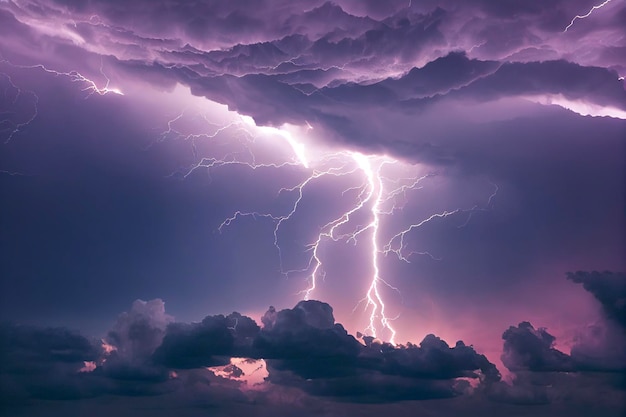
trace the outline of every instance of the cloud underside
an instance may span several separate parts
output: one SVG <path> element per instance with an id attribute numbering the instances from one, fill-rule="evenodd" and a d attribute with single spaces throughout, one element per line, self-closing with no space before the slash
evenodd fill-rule
<path id="1" fill-rule="evenodd" d="M 303 8 L 296 3 L 267 3 L 266 8 L 241 2 L 193 2 L 165 8 L 158 4 L 125 6 L 112 2 L 79 3 L 61 1 L 36 3 L 39 8 L 14 5 L 0 9 L 0 18 L 8 31 L 3 43 L 3 58 L 20 62 L 31 60 L 34 53 L 54 67 L 67 68 L 67 62 L 78 62 L 80 67 L 71 68 L 100 76 L 103 67 L 116 76 L 150 83 L 159 88 L 170 88 L 178 82 L 191 88 L 192 93 L 222 103 L 264 125 L 311 124 L 320 130 L 325 141 L 337 141 L 370 150 L 439 160 L 454 155 L 455 148 L 447 149 L 436 136 L 422 133 L 445 128 L 451 123 L 462 125 L 469 123 L 456 113 L 448 114 L 444 109 L 450 106 L 477 106 L 506 99 L 554 104 L 582 113 L 626 117 L 626 92 L 619 78 L 624 64 L 619 52 L 626 47 L 611 37 L 608 43 L 597 44 L 598 19 L 603 18 L 602 33 L 620 33 L 619 16 L 624 15 L 624 6 L 609 4 L 612 13 L 598 13 L 596 20 L 582 20 L 569 32 L 561 33 L 573 12 L 586 9 L 587 2 L 554 1 L 542 7 L 526 7 L 512 0 L 499 8 L 482 1 L 464 2 L 463 6 L 446 4 L 392 5 L 378 18 L 377 8 L 366 4 L 316 2 Z M 518 116 L 519 104 L 507 109 L 508 117 Z M 399 127 L 391 139 L 385 127 L 392 124 Z"/>

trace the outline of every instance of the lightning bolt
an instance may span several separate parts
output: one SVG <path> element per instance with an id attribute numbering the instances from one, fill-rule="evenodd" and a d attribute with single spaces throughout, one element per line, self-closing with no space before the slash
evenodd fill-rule
<path id="1" fill-rule="evenodd" d="M 294 197 L 286 213 L 254 212 L 237 211 L 218 226 L 219 233 L 238 220 L 247 217 L 274 222 L 273 243 L 277 251 L 281 273 L 287 276 L 305 274 L 309 285 L 299 293 L 306 300 L 310 299 L 317 288 L 319 280 L 325 277 L 323 258 L 320 252 L 325 243 L 342 241 L 356 245 L 361 237 L 368 235 L 368 255 L 372 272 L 365 296 L 354 308 L 364 303 L 365 311 L 369 312 L 369 319 L 365 332 L 374 337 L 385 334 L 390 343 L 395 344 L 396 332 L 391 323 L 394 319 L 389 317 L 382 292 L 383 287 L 399 292 L 397 288 L 388 283 L 382 276 L 378 260 L 381 255 L 395 254 L 400 260 L 408 262 L 411 255 L 426 255 L 434 259 L 439 259 L 427 252 L 407 251 L 405 239 L 409 233 L 434 220 L 467 213 L 467 219 L 460 227 L 464 227 L 475 212 L 488 210 L 497 193 L 497 185 L 484 208 L 476 206 L 466 209 L 458 209 L 433 214 L 395 234 L 384 244 L 380 245 L 381 217 L 390 216 L 403 207 L 396 201 L 401 197 L 406 198 L 408 191 L 421 189 L 421 183 L 436 174 L 418 175 L 402 178 L 391 178 L 383 173 L 385 167 L 401 163 L 389 156 L 367 155 L 353 151 L 329 152 L 317 161 L 309 161 L 305 147 L 297 144 L 290 134 L 283 132 L 281 136 L 292 146 L 296 163 L 310 172 L 306 178 L 294 186 L 281 188 L 278 193 L 293 193 Z M 363 180 L 358 186 L 345 188 L 343 194 L 354 193 L 355 197 L 350 207 L 320 227 L 315 239 L 304 247 L 309 254 L 305 267 L 298 269 L 288 269 L 284 268 L 283 253 L 280 242 L 281 229 L 298 211 L 308 186 L 323 177 L 344 177 L 359 173 Z M 253 170 L 262 167 L 280 168 L 281 164 L 253 164 L 236 160 L 207 159 L 193 168 L 204 167 L 211 168 L 232 164 L 246 165 Z M 355 218 L 363 213 L 368 213 L 366 224 L 357 224 Z M 273 131 L 277 129 L 262 127 Z"/>
<path id="2" fill-rule="evenodd" d="M 109 94 L 124 95 L 124 93 L 119 89 L 110 87 L 111 81 L 105 73 L 103 67 L 103 61 L 101 58 L 101 63 L 99 69 L 100 74 L 105 78 L 105 85 L 100 88 L 95 81 L 92 80 L 83 75 L 79 72 L 74 70 L 67 72 L 58 71 L 47 67 L 43 64 L 27 65 L 15 65 L 8 61 L 3 59 L 0 63 L 4 63 L 19 69 L 39 69 L 47 73 L 57 76 L 67 77 L 73 82 L 86 84 L 82 91 L 89 92 L 85 98 L 88 98 L 94 94 L 103 95 Z"/>
<path id="3" fill-rule="evenodd" d="M 593 12 L 594 11 L 603 7 L 612 1 L 613 0 L 606 0 L 600 4 L 594 6 L 584 15 L 576 15 L 571 21 L 565 28 L 563 32 L 564 33 L 568 31 L 568 29 L 572 27 L 574 23 L 577 19 L 584 19 L 590 16 Z"/>
<path id="4" fill-rule="evenodd" d="M 32 96 L 33 110 L 28 119 L 22 122 L 13 121 L 10 117 L 0 121 L 0 132 L 6 132 L 7 136 L 4 142 L 7 145 L 13 138 L 17 134 L 34 121 L 38 114 L 38 109 L 39 97 L 33 91 L 24 91 L 16 85 L 8 74 L 0 73 L 0 76 L 6 79 L 9 85 L 3 90 L 3 103 L 1 108 L 0 106 L 0 114 L 5 114 L 9 116 L 17 113 L 16 107 L 21 98 L 27 95 Z M 10 94 L 11 89 L 14 92 L 12 100 Z M 0 61 L 1 64 L 7 61 Z"/>
<path id="5" fill-rule="evenodd" d="M 397 291 L 397 288 L 393 287 L 381 278 L 378 263 L 378 256 L 380 252 L 378 245 L 378 235 L 379 229 L 383 189 L 383 183 L 382 176 L 380 171 L 385 161 L 379 165 L 378 170 L 374 171 L 371 165 L 371 159 L 359 155 L 360 164 L 366 176 L 371 189 L 376 192 L 376 197 L 374 202 L 371 207 L 372 221 L 364 230 L 371 228 L 371 257 L 373 274 L 369 288 L 366 295 L 367 307 L 371 307 L 370 320 L 365 332 L 370 332 L 373 337 L 377 337 L 376 325 L 377 313 L 380 309 L 380 321 L 382 326 L 390 332 L 389 342 L 395 345 L 396 330 L 390 325 L 389 320 L 385 313 L 386 306 L 380 293 L 379 288 L 382 283 Z"/>
<path id="6" fill-rule="evenodd" d="M 110 87 L 111 80 L 107 76 L 104 71 L 102 58 L 99 70 L 100 74 L 105 78 L 105 85 L 101 88 L 92 80 L 83 75 L 77 71 L 62 72 L 49 68 L 42 64 L 28 65 L 16 65 L 5 59 L 0 55 L 0 64 L 4 64 L 10 67 L 23 70 L 32 69 L 37 69 L 56 76 L 67 77 L 72 82 L 86 84 L 82 90 L 87 92 L 86 99 L 94 94 L 103 95 L 109 94 L 124 95 L 122 91 L 117 88 Z M 8 74 L 0 73 L 0 76 L 7 79 L 9 86 L 3 90 L 3 99 L 8 103 L 7 107 L 15 107 L 20 99 L 27 94 L 33 96 L 33 105 L 34 109 L 27 120 L 17 123 L 8 118 L 0 121 L 0 132 L 8 132 L 5 144 L 9 143 L 13 138 L 17 134 L 34 121 L 38 115 L 38 111 L 39 97 L 33 91 L 24 91 L 16 85 Z M 0 109 L 0 113 L 10 114 L 15 112 L 8 108 L 4 110 L 4 104 Z M 8 100 L 8 94 L 10 88 L 16 92 L 12 100 Z"/>
<path id="7" fill-rule="evenodd" d="M 429 253 L 408 250 L 407 240 L 409 235 L 427 223 L 457 215 L 466 214 L 465 227 L 473 214 L 489 208 L 498 189 L 490 196 L 486 206 L 435 213 L 404 228 L 387 239 L 383 239 L 384 220 L 393 216 L 409 198 L 408 193 L 420 189 L 423 182 L 436 174 L 417 175 L 415 169 L 405 178 L 385 169 L 403 164 L 390 156 L 370 155 L 352 151 L 325 151 L 315 152 L 296 139 L 288 129 L 256 125 L 252 118 L 237 114 L 225 123 L 213 122 L 207 114 L 199 113 L 204 122 L 200 132 L 186 133 L 184 120 L 188 115 L 188 108 L 168 120 L 165 128 L 154 142 L 181 140 L 190 142 L 195 161 L 192 165 L 178 172 L 184 179 L 199 169 L 211 170 L 230 165 L 244 166 L 253 170 L 298 167 L 305 176 L 296 183 L 279 189 L 278 194 L 290 198 L 290 202 L 282 213 L 268 212 L 236 211 L 219 225 L 217 231 L 222 232 L 233 223 L 245 217 L 273 222 L 273 244 L 277 250 L 280 272 L 286 276 L 303 276 L 308 284 L 299 294 L 305 299 L 310 299 L 317 290 L 319 280 L 325 278 L 323 247 L 330 242 L 342 242 L 363 245 L 370 267 L 367 290 L 354 309 L 362 305 L 369 316 L 365 332 L 374 337 L 383 337 L 395 345 L 396 331 L 391 324 L 395 318 L 389 316 L 384 294 L 385 289 L 400 292 L 384 278 L 380 265 L 380 257 L 394 255 L 407 263 L 414 254 L 440 259 Z M 298 212 L 308 187 L 324 178 L 345 178 L 350 184 L 341 192 L 348 205 L 315 231 L 314 237 L 305 247 L 305 259 L 300 268 L 286 268 L 281 238 L 282 229 Z M 111 87 L 111 80 L 106 76 L 101 60 L 100 73 L 106 81 L 103 87 L 76 71 L 63 72 L 48 68 L 42 64 L 14 67 L 24 69 L 37 69 L 56 76 L 68 77 L 72 82 L 82 83 L 89 99 L 92 95 L 123 94 L 120 90 Z M 199 157 L 197 143 L 202 140 L 212 140 L 232 130 L 241 138 L 242 149 L 216 157 Z M 290 149 L 292 157 L 275 161 L 257 160 L 254 150 L 256 139 L 261 136 L 277 138 Z M 17 132 L 36 117 L 36 111 L 31 119 L 14 127 L 9 139 Z M 24 94 L 7 78 L 18 94 Z M 314 129 L 307 121 L 306 129 Z"/>

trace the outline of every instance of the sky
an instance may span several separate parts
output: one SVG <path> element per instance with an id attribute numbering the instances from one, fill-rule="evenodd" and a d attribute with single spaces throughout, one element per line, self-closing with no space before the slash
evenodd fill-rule
<path id="1" fill-rule="evenodd" d="M 626 409 L 626 322 L 626 3 L 622 0 L 465 1 L 283 0 L 131 0 L 0 0 L 0 416 L 110 415 L 313 416 L 368 415 L 621 416 Z"/>

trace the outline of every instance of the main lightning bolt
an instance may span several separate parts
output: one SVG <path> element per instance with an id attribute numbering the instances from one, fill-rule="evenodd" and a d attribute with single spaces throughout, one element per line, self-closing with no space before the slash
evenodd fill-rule
<path id="1" fill-rule="evenodd" d="M 365 292 L 352 311 L 362 308 L 367 318 L 363 328 L 365 334 L 395 343 L 396 332 L 385 295 L 387 291 L 401 292 L 385 278 L 381 263 L 382 258 L 391 255 L 405 262 L 410 262 L 414 256 L 427 256 L 434 260 L 441 260 L 429 252 L 412 250 L 409 244 L 411 235 L 426 224 L 456 216 L 464 219 L 459 227 L 465 227 L 475 213 L 490 209 L 498 190 L 497 185 L 485 205 L 438 212 L 402 226 L 392 221 L 412 198 L 436 173 L 426 173 L 423 166 L 407 164 L 385 155 L 370 155 L 356 151 L 323 149 L 297 140 L 295 132 L 299 129 L 309 132 L 314 128 L 308 123 L 300 128 L 285 126 L 279 128 L 256 125 L 253 119 L 230 112 L 225 115 L 218 112 L 204 114 L 200 106 L 195 116 L 189 107 L 171 118 L 156 141 L 180 140 L 190 142 L 196 163 L 175 173 L 184 179 L 199 169 L 213 170 L 228 166 L 238 166 L 253 170 L 279 170 L 284 168 L 297 169 L 299 178 L 292 185 L 281 185 L 276 194 L 284 202 L 281 209 L 265 211 L 235 211 L 218 225 L 217 231 L 224 233 L 231 225 L 245 218 L 272 223 L 272 243 L 276 250 L 279 272 L 285 276 L 303 278 L 307 283 L 298 294 L 305 300 L 311 299 L 319 289 L 319 282 L 325 278 L 327 267 L 323 250 L 333 243 L 340 242 L 355 244 L 367 258 L 368 273 Z M 304 207 L 306 194 L 324 179 L 340 184 L 341 199 L 336 203 L 343 207 L 325 215 L 330 217 L 314 228 L 313 237 L 303 246 L 302 257 L 295 265 L 283 241 L 287 226 Z M 226 143 L 236 147 L 227 146 L 221 155 L 199 157 L 200 140 L 205 148 L 213 141 L 221 149 Z M 270 138 L 274 147 L 277 139 L 289 151 L 282 155 L 257 151 Z M 196 125 L 199 119 L 202 123 L 200 130 L 190 130 L 190 125 Z M 283 183 L 291 181 L 292 176 L 283 178 Z"/>
<path id="2" fill-rule="evenodd" d="M 497 191 L 489 198 L 486 208 L 475 207 L 435 213 L 404 228 L 383 242 L 381 231 L 383 218 L 392 217 L 396 211 L 402 209 L 399 200 L 407 201 L 407 193 L 422 188 L 422 183 L 435 174 L 422 175 L 412 174 L 402 178 L 384 169 L 403 164 L 389 156 L 369 155 L 352 151 L 337 151 L 313 152 L 297 140 L 289 130 L 256 125 L 250 117 L 238 115 L 226 123 L 218 123 L 210 120 L 209 116 L 202 114 L 206 126 L 211 126 L 212 133 L 185 133 L 176 125 L 184 126 L 185 110 L 168 121 L 167 127 L 155 142 L 181 139 L 190 142 L 196 162 L 181 173 L 184 178 L 200 168 L 215 169 L 229 165 L 245 166 L 251 169 L 280 169 L 286 167 L 300 167 L 306 177 L 294 185 L 283 187 L 277 192 L 291 198 L 291 202 L 284 213 L 237 211 L 218 226 L 220 232 L 244 216 L 274 222 L 273 243 L 277 251 L 281 274 L 305 276 L 308 284 L 299 294 L 305 299 L 310 299 L 316 291 L 319 281 L 325 277 L 324 263 L 321 248 L 329 242 L 344 242 L 356 245 L 364 241 L 371 271 L 366 292 L 355 308 L 362 304 L 370 317 L 364 332 L 374 337 L 384 337 L 391 343 L 395 343 L 396 332 L 392 325 L 393 318 L 388 316 L 383 292 L 385 288 L 395 291 L 400 291 L 384 279 L 380 266 L 380 257 L 392 254 L 407 263 L 412 255 L 424 255 L 439 259 L 427 252 L 409 251 L 406 242 L 408 235 L 431 221 L 469 212 L 464 227 L 474 213 L 488 208 Z M 284 256 L 280 241 L 282 228 L 298 211 L 308 186 L 323 178 L 347 178 L 352 185 L 344 189 L 342 194 L 349 202 L 349 206 L 319 228 L 305 249 L 308 258 L 300 269 L 288 269 L 284 267 Z M 219 157 L 198 157 L 197 141 L 214 139 L 230 129 L 243 133 L 243 151 L 231 152 Z M 83 90 L 87 92 L 87 98 L 93 95 L 123 94 L 120 90 L 112 88 L 101 63 L 100 72 L 106 81 L 103 87 L 76 71 L 60 72 L 40 64 L 29 66 L 16 66 L 3 60 L 1 62 L 22 69 L 37 69 L 56 76 L 68 77 L 72 82 L 85 84 Z M 255 139 L 260 136 L 278 137 L 291 150 L 292 158 L 278 161 L 258 161 L 254 151 Z M 36 109 L 30 121 L 13 126 L 9 139 L 37 116 Z M 16 95 L 23 94 L 7 76 L 10 86 L 15 89 Z M 361 178 L 355 187 L 353 182 L 356 177 Z M 307 122 L 307 129 L 313 129 Z"/>
<path id="3" fill-rule="evenodd" d="M 584 15 L 576 15 L 571 21 L 565 28 L 563 32 L 563 33 L 567 32 L 569 28 L 573 26 L 574 22 L 578 19 L 584 19 L 590 16 L 594 11 L 603 7 L 612 1 L 613 0 L 606 0 L 600 4 L 594 6 Z"/>
<path id="4" fill-rule="evenodd" d="M 402 163 L 390 157 L 364 154 L 351 151 L 328 152 L 318 159 L 311 161 L 304 145 L 298 143 L 290 133 L 275 128 L 261 127 L 262 131 L 279 135 L 290 145 L 295 156 L 294 160 L 278 164 L 264 164 L 233 159 L 221 159 L 207 158 L 192 167 L 192 171 L 201 167 L 210 168 L 234 164 L 245 165 L 252 169 L 263 167 L 279 168 L 286 165 L 298 165 L 309 171 L 309 175 L 295 186 L 281 188 L 278 195 L 285 193 L 295 195 L 286 213 L 256 212 L 237 211 L 223 221 L 218 228 L 220 232 L 241 218 L 250 217 L 256 220 L 263 219 L 274 222 L 273 243 L 277 250 L 281 273 L 285 276 L 306 274 L 308 286 L 300 293 L 305 300 L 310 299 L 316 290 L 319 282 L 325 275 L 323 258 L 320 252 L 325 243 L 342 241 L 355 244 L 363 237 L 367 236 L 371 273 L 368 288 L 364 297 L 357 305 L 364 304 L 370 318 L 365 332 L 374 337 L 384 333 L 389 343 L 395 343 L 396 332 L 391 323 L 393 319 L 387 315 L 387 309 L 382 292 L 384 287 L 398 291 L 382 277 L 379 262 L 380 255 L 394 254 L 407 263 L 412 255 L 425 255 L 438 259 L 428 252 L 408 251 L 405 239 L 409 233 L 434 220 L 467 213 L 467 219 L 460 227 L 464 227 L 475 212 L 487 210 L 497 192 L 497 188 L 490 197 L 486 206 L 435 213 L 420 221 L 410 225 L 382 244 L 380 243 L 381 217 L 392 216 L 400 207 L 396 200 L 407 195 L 409 191 L 421 188 L 421 183 L 435 174 L 409 176 L 405 178 L 390 178 L 383 172 L 385 167 Z M 283 251 L 280 243 L 281 229 L 298 211 L 308 186 L 324 177 L 345 177 L 359 173 L 363 181 L 355 187 L 347 187 L 342 194 L 354 193 L 355 197 L 350 207 L 320 227 L 315 238 L 306 247 L 309 259 L 301 269 L 288 269 L 284 268 Z M 368 219 L 365 224 L 357 224 L 355 217 L 362 218 L 365 213 Z M 249 119 L 243 119 L 251 126 Z"/>

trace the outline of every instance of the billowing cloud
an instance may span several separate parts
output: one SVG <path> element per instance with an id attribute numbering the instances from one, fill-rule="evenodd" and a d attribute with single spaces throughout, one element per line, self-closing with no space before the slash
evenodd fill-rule
<path id="1" fill-rule="evenodd" d="M 583 283 L 585 289 L 591 293 L 601 304 L 607 318 L 586 326 L 580 326 L 569 355 L 558 350 L 554 346 L 557 339 L 544 328 L 535 329 L 529 322 L 523 322 L 506 330 L 503 335 L 504 345 L 502 359 L 505 366 L 512 371 L 551 372 L 596 371 L 621 372 L 626 368 L 626 357 L 622 349 L 626 339 L 623 327 L 623 314 L 624 286 L 626 282 L 622 273 L 604 272 L 579 272 L 567 274 L 567 279 L 577 283 Z"/>
<path id="2" fill-rule="evenodd" d="M 4 406 L 12 404 L 22 404 L 32 397 L 48 399 L 74 399 L 93 395 L 92 388 L 84 383 L 87 376 L 79 371 L 88 363 L 93 364 L 101 354 L 98 345 L 79 334 L 63 328 L 45 328 L 7 323 L 0 325 L 0 403 Z"/>
<path id="3" fill-rule="evenodd" d="M 259 331 L 258 325 L 251 319 L 238 313 L 233 313 L 225 317 L 221 315 L 217 316 L 208 316 L 199 323 L 186 324 L 182 323 L 173 323 L 168 326 L 166 335 L 163 342 L 155 352 L 153 358 L 155 362 L 171 368 L 193 368 L 223 365 L 227 365 L 232 357 L 254 357 L 254 352 L 251 348 L 253 340 Z"/>
<path id="4" fill-rule="evenodd" d="M 536 329 L 528 322 L 522 322 L 516 327 L 512 326 L 503 333 L 504 345 L 504 349 L 502 357 L 503 362 L 511 371 L 527 370 L 539 372 L 543 372 L 558 371 L 563 372 L 572 371 L 574 368 L 571 358 L 553 347 L 556 338 L 542 328 Z"/>
<path id="5" fill-rule="evenodd" d="M 151 355 L 161 344 L 164 337 L 167 324 L 173 321 L 173 317 L 166 314 L 163 301 L 159 299 L 149 301 L 137 300 L 132 304 L 130 311 L 120 314 L 112 329 L 108 333 L 105 340 L 109 351 L 102 365 L 102 371 L 108 376 L 122 380 L 148 380 L 161 381 L 167 379 L 167 374 L 164 370 L 154 366 L 151 360 Z"/>
<path id="6" fill-rule="evenodd" d="M 121 357 L 131 361 L 148 357 L 161 343 L 165 333 L 166 326 L 174 319 L 165 313 L 165 307 L 163 301 L 159 299 L 155 299 L 147 302 L 142 300 L 137 300 L 133 303 L 130 311 L 122 313 L 118 318 L 112 330 L 107 333 L 107 342 L 115 347 L 117 354 Z"/>
<path id="7" fill-rule="evenodd" d="M 361 341 L 348 334 L 341 324 L 335 322 L 332 309 L 328 304 L 317 301 L 302 301 L 292 309 L 267 311 L 263 329 L 248 317 L 238 314 L 208 316 L 200 323 L 176 323 L 164 312 L 162 300 L 143 301 L 137 300 L 130 311 L 120 316 L 108 340 L 117 340 L 118 356 L 113 347 L 60 328 L 38 328 L 10 325 L 2 326 L 2 365 L 3 403 L 15 407 L 41 399 L 69 399 L 84 401 L 103 395 L 112 394 L 144 403 L 150 398 L 164 398 L 170 404 L 185 408 L 190 404 L 224 411 L 248 404 L 263 404 L 264 410 L 287 406 L 284 397 L 301 398 L 293 407 L 308 407 L 308 396 L 340 402 L 326 407 L 342 409 L 342 403 L 369 404 L 456 397 L 467 398 L 480 408 L 491 409 L 500 404 L 549 404 L 566 400 L 561 393 L 581 387 L 567 372 L 577 370 L 577 361 L 553 348 L 554 336 L 525 322 L 506 330 L 503 362 L 518 375 L 511 383 L 501 382 L 499 372 L 485 357 L 460 341 L 453 347 L 434 335 L 427 335 L 419 345 L 392 345 L 360 334 Z M 261 390 L 243 390 L 241 379 L 246 376 L 241 369 L 228 365 L 218 376 L 205 367 L 227 365 L 229 357 L 243 355 L 253 360 L 265 359 L 269 373 Z M 584 384 L 595 383 L 610 396 L 610 408 L 619 400 L 614 391 L 615 382 L 580 375 Z M 156 350 L 154 337 L 145 337 L 147 329 L 162 328 L 167 323 L 165 335 Z M 130 346 L 119 341 L 126 337 L 133 341 Z"/>
<path id="8" fill-rule="evenodd" d="M 384 401 L 448 397 L 461 394 L 457 378 L 478 378 L 487 383 L 499 381 L 500 375 L 493 364 L 460 341 L 453 347 L 433 335 L 428 335 L 419 345 L 395 346 L 365 336 L 362 344 L 347 333 L 341 324 L 335 322 L 331 308 L 328 304 L 317 301 L 302 301 L 293 308 L 277 312 L 271 321 L 266 318 L 274 313 L 270 310 L 265 315 L 267 326 L 260 332 L 254 344 L 260 357 L 268 359 L 269 380 L 277 384 L 296 385 L 313 394 L 358 399 L 362 401 Z"/>
<path id="9" fill-rule="evenodd" d="M 179 82 L 190 86 L 194 93 L 225 104 L 263 124 L 281 125 L 286 122 L 302 125 L 308 122 L 322 126 L 346 140 L 361 137 L 373 128 L 370 121 L 357 115 L 376 113 L 389 120 L 393 117 L 380 112 L 390 105 L 412 112 L 433 106 L 432 96 L 483 101 L 509 97 L 542 99 L 574 109 L 585 105 L 614 108 L 617 114 L 624 114 L 624 89 L 613 66 L 605 65 L 599 57 L 586 61 L 576 61 L 578 54 L 563 46 L 572 43 L 562 38 L 577 35 L 563 34 L 556 28 L 569 24 L 567 16 L 588 6 L 582 1 L 575 4 L 559 2 L 539 7 L 528 7 L 513 3 L 497 7 L 479 2 L 468 2 L 461 6 L 448 4 L 396 5 L 388 10 L 389 16 L 376 18 L 350 13 L 339 4 L 316 2 L 303 7 L 295 3 L 276 5 L 270 8 L 239 2 L 224 4 L 212 2 L 181 3 L 171 7 L 135 4 L 122 13 L 115 3 L 95 1 L 86 6 L 73 3 L 41 2 L 39 12 L 16 5 L 4 10 L 15 27 L 35 39 L 39 36 L 66 37 L 75 44 L 61 54 L 101 54 L 116 57 L 107 63 L 130 76 L 166 83 Z M 624 10 L 619 4 L 609 4 L 613 14 L 603 10 L 603 18 Z M 57 20 L 60 30 L 40 23 L 45 19 Z M 7 39 L 7 55 L 18 52 Z M 356 106 L 356 111 L 345 114 L 345 105 Z M 525 24 L 511 22 L 513 17 L 524 20 Z M 608 43 L 607 51 L 622 45 Z M 351 11 L 353 5 L 348 1 L 343 7 Z M 572 101 L 583 101 L 576 106 L 566 104 Z M 587 36 L 593 37 L 596 30 L 592 28 Z M 476 13 L 485 13 L 481 18 L 473 17 Z M 467 63 L 459 57 L 468 54 Z M 141 12 L 142 20 L 132 17 Z M 459 37 L 458 31 L 470 36 Z"/>
<path id="10" fill-rule="evenodd" d="M 47 328 L 43 329 L 25 325 L 4 324 L 0 327 L 2 346 L 2 355 L 3 371 L 14 372 L 34 372 L 45 371 L 48 365 L 55 363 L 64 363 L 70 365 L 82 364 L 83 361 L 95 361 L 100 352 L 91 342 L 81 335 L 63 328 Z M 23 364 L 28 367 L 22 368 Z"/>
<path id="11" fill-rule="evenodd" d="M 623 372 L 626 368 L 626 354 L 623 349 L 626 344 L 626 332 L 624 328 L 626 323 L 624 317 L 626 310 L 626 274 L 617 272 L 606 271 L 602 272 L 594 271 L 590 272 L 578 271 L 574 273 L 568 273 L 567 278 L 573 282 L 583 284 L 584 289 L 591 293 L 600 304 L 605 315 L 605 319 L 589 325 L 580 331 L 571 350 L 571 355 L 581 368 L 590 370 L 611 371 Z"/>
<path id="12" fill-rule="evenodd" d="M 498 382 L 499 374 L 492 363 L 461 342 L 452 347 L 431 334 L 419 345 L 395 346 L 365 337 L 365 345 L 347 333 L 341 324 L 335 323 L 331 306 L 318 301 L 302 301 L 293 308 L 278 311 L 272 324 L 261 330 L 251 318 L 235 313 L 225 316 L 208 316 L 200 323 L 175 323 L 165 312 L 163 302 L 157 299 L 146 302 L 137 299 L 130 311 L 120 315 L 104 346 L 63 329 L 38 329 L 9 325 L 3 326 L 3 375 L 44 375 L 52 382 L 61 370 L 68 384 L 76 387 L 78 397 L 115 393 L 119 395 L 154 395 L 180 389 L 175 382 L 197 378 L 198 374 L 189 370 L 229 364 L 231 356 L 267 360 L 269 374 L 268 383 L 296 387 L 310 394 L 371 402 L 451 397 L 462 394 L 467 386 L 456 378 L 473 378 L 488 383 Z M 33 396 L 40 397 L 47 388 L 46 381 L 37 381 L 45 386 Z M 204 378 L 217 382 L 221 381 L 209 372 Z M 232 382 L 235 389 L 239 383 Z M 88 361 L 92 366 L 84 367 Z"/>
<path id="13" fill-rule="evenodd" d="M 623 373 L 626 368 L 626 356 L 623 349 L 626 339 L 623 329 L 614 320 L 614 301 L 622 296 L 623 277 L 619 273 L 603 272 L 580 272 L 568 273 L 567 278 L 575 282 L 585 282 L 585 288 L 601 301 L 607 315 L 608 321 L 602 320 L 586 327 L 581 326 L 569 355 L 555 348 L 556 338 L 543 328 L 536 329 L 528 322 L 523 322 L 506 330 L 503 335 L 504 342 L 502 360 L 505 366 L 513 372 L 514 378 L 510 383 L 499 383 L 489 386 L 486 391 L 492 400 L 520 404 L 545 404 L 559 402 L 571 396 L 574 391 L 580 391 L 577 395 L 587 395 L 582 391 L 592 386 L 599 392 L 604 392 L 608 403 L 623 401 Z"/>
<path id="14" fill-rule="evenodd" d="M 302 301 L 293 308 L 277 311 L 270 309 L 264 316 L 264 326 L 261 330 L 252 320 L 237 313 L 226 316 L 208 316 L 200 323 L 173 323 L 168 326 L 166 335 L 152 357 L 155 364 L 178 370 L 214 366 L 227 365 L 231 357 L 244 357 L 267 360 L 269 374 L 268 382 L 279 385 L 296 386 L 310 394 L 357 399 L 368 402 L 448 397 L 461 394 L 463 389 L 457 378 L 472 378 L 489 383 L 498 381 L 500 377 L 494 365 L 462 342 L 453 347 L 433 335 L 428 335 L 420 345 L 395 346 L 365 337 L 363 344 L 347 333 L 341 324 L 335 323 L 331 306 L 318 301 Z"/>
<path id="15" fill-rule="evenodd" d="M 567 278 L 573 282 L 582 284 L 584 288 L 592 294 L 601 304 L 608 318 L 614 320 L 622 326 L 626 326 L 626 274 L 607 271 L 603 272 L 594 271 L 592 272 L 576 271 L 578 272 L 567 274 Z"/>

